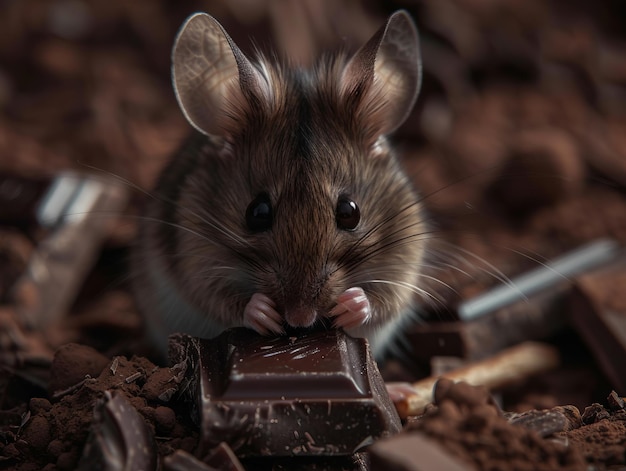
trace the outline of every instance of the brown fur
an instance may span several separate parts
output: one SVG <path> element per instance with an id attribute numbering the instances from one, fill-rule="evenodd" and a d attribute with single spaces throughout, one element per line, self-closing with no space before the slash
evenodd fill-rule
<path id="1" fill-rule="evenodd" d="M 207 317 L 208 328 L 200 336 L 242 324 L 243 309 L 253 293 L 262 292 L 277 302 L 277 309 L 289 319 L 290 313 L 314 309 L 320 317 L 332 307 L 338 294 L 355 285 L 363 288 L 372 304 L 373 320 L 358 333 L 366 336 L 407 311 L 413 300 L 424 249 L 426 229 L 418 199 L 386 139 L 379 135 L 385 121 L 385 95 L 376 80 L 354 80 L 347 87 L 344 76 L 347 58 L 342 56 L 322 59 L 313 70 L 294 69 L 262 59 L 254 67 L 272 90 L 238 88 L 235 81 L 227 96 L 223 132 L 219 139 L 195 134 L 164 171 L 148 211 L 149 218 L 143 226 L 136 259 L 139 298 L 148 312 L 163 309 L 163 301 L 156 299 L 149 281 L 151 271 L 162 270 L 183 299 L 195 310 Z M 275 221 L 270 232 L 250 233 L 245 222 L 246 207 L 261 192 L 269 193 Z M 353 233 L 337 228 L 335 209 L 339 195 L 347 195 L 359 205 L 362 220 Z M 177 327 L 175 312 L 169 312 L 166 331 Z M 381 279 L 393 284 L 373 282 Z"/>

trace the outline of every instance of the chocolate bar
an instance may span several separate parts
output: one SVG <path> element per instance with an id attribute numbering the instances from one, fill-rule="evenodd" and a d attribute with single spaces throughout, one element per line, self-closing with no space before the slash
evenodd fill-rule
<path id="1" fill-rule="evenodd" d="M 201 437 L 196 456 L 203 457 L 222 441 L 227 442 L 240 458 L 259 456 L 291 456 L 350 455 L 380 438 L 392 435 L 401 429 L 400 420 L 387 392 L 366 340 L 353 338 L 338 330 L 308 332 L 297 336 L 272 338 L 262 337 L 247 328 L 230 329 L 210 341 L 181 334 L 173 335 L 170 342 L 170 361 L 177 364 L 187 360 L 188 389 L 201 429 Z"/>
<path id="2" fill-rule="evenodd" d="M 624 288 L 626 284 L 626 257 L 621 257 L 609 266 L 577 278 L 571 297 L 571 317 L 573 325 L 592 352 L 604 373 L 617 391 L 621 392 L 626 391 L 626 369 L 623 362 L 626 357 L 626 303 L 624 295 Z"/>
<path id="3" fill-rule="evenodd" d="M 211 454 L 208 458 L 203 461 L 199 460 L 192 455 L 182 450 L 178 450 L 164 458 L 163 471 L 245 471 L 245 470 L 231 449 L 225 443 L 221 443 Z"/>
<path id="4" fill-rule="evenodd" d="M 621 246 L 613 240 L 600 239 L 565 254 L 540 267 L 522 274 L 486 292 L 462 302 L 455 310 L 458 322 L 440 322 L 416 325 L 404 334 L 412 356 L 419 359 L 429 359 L 434 356 L 454 356 L 473 360 L 485 358 L 503 349 L 524 341 L 545 339 L 559 331 L 567 324 L 567 316 L 562 314 L 567 308 L 569 296 L 573 284 L 572 277 L 591 271 L 609 263 L 622 252 Z"/>
<path id="5" fill-rule="evenodd" d="M 26 271 L 16 283 L 14 296 L 22 319 L 30 326 L 42 329 L 47 326 L 53 324 L 66 314 L 88 272 L 94 264 L 102 243 L 115 219 L 126 205 L 128 198 L 127 188 L 114 178 L 68 172 L 64 172 L 55 178 L 35 209 L 37 223 L 46 234 L 30 258 Z"/>

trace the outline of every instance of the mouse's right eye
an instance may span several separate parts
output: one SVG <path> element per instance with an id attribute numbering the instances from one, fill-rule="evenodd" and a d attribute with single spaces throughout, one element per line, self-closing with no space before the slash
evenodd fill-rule
<path id="1" fill-rule="evenodd" d="M 271 229 L 273 217 L 271 203 L 269 195 L 266 193 L 261 193 L 254 198 L 254 199 L 248 206 L 246 212 L 246 223 L 249 229 L 253 232 L 262 232 Z"/>

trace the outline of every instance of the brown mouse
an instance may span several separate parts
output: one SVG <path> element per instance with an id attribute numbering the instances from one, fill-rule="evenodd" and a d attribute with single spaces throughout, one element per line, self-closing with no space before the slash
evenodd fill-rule
<path id="1" fill-rule="evenodd" d="M 367 337 L 379 353 L 389 334 L 411 309 L 417 291 L 428 230 L 419 199 L 400 165 L 387 136 L 401 125 L 412 109 L 420 87 L 421 69 L 417 30 L 408 13 L 399 10 L 352 58 L 344 54 L 324 57 L 311 69 L 303 69 L 261 56 L 253 60 L 245 57 L 216 19 L 202 12 L 189 17 L 178 34 L 173 50 L 173 85 L 181 110 L 195 131 L 163 171 L 142 222 L 134 257 L 135 291 L 152 333 L 163 346 L 169 333 L 181 331 L 206 338 L 234 326 L 247 326 L 263 334 L 281 334 L 286 327 L 304 328 L 320 324 L 336 326 L 355 336 Z"/>

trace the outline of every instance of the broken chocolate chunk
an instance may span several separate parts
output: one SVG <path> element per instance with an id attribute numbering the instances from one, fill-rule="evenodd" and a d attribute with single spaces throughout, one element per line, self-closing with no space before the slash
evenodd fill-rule
<path id="1" fill-rule="evenodd" d="M 560 432 L 566 432 L 569 428 L 569 422 L 567 417 L 563 414 L 557 411 L 549 410 L 530 410 L 509 419 L 509 423 L 534 431 L 540 436 L 545 438 Z"/>
<path id="2" fill-rule="evenodd" d="M 95 469 L 107 471 L 128 470 L 143 470 L 148 471 L 157 469 L 157 454 L 153 434 L 142 417 L 122 394 L 106 391 L 103 400 L 95 407 L 92 428 L 78 468 L 85 471 Z"/>
<path id="3" fill-rule="evenodd" d="M 571 296 L 571 316 L 573 325 L 590 349 L 604 373 L 617 391 L 626 391 L 626 370 L 624 366 L 624 358 L 626 354 L 626 303 L 622 292 L 626 282 L 626 256 L 618 257 L 611 265 L 579 277 L 576 281 L 574 290 Z"/>
<path id="4" fill-rule="evenodd" d="M 338 330 L 305 333 L 299 336 L 271 338 L 263 337 L 248 329 L 236 327 L 209 341 L 181 334 L 173 336 L 170 345 L 170 362 L 179 363 L 186 358 L 188 362 L 187 377 L 190 382 L 188 389 L 197 410 L 196 419 L 200 422 L 202 435 L 196 456 L 203 457 L 222 441 L 227 442 L 240 458 L 259 456 L 295 456 L 350 455 L 379 438 L 399 432 L 401 424 L 370 351 L 366 340 L 353 338 Z"/>
<path id="5" fill-rule="evenodd" d="M 178 450 L 165 458 L 163 467 L 165 471 L 245 471 L 243 467 L 228 445 L 222 442 L 211 454 L 204 462 L 199 460 L 192 455 L 182 450 Z"/>

